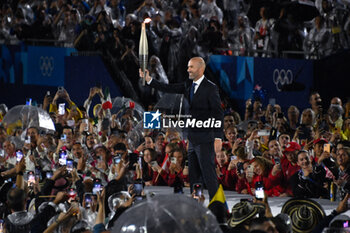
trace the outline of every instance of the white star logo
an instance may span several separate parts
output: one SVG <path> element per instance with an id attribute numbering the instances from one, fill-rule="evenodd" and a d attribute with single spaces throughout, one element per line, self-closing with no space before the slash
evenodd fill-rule
<path id="1" fill-rule="evenodd" d="M 161 116 L 161 112 L 160 114 L 158 109 L 156 113 L 152 113 L 153 118 L 152 118 L 151 122 L 152 122 L 160 116 Z"/>

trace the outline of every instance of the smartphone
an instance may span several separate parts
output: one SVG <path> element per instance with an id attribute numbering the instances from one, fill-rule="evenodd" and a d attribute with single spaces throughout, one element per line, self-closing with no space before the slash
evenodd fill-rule
<path id="1" fill-rule="evenodd" d="M 65 166 L 67 163 L 67 151 L 65 150 L 60 150 L 59 155 L 59 163 L 61 166 Z"/>
<path id="2" fill-rule="evenodd" d="M 309 139 L 311 135 L 311 131 L 310 128 L 305 126 L 306 125 L 301 125 L 300 127 L 300 131 L 301 131 L 299 135 L 298 135 L 300 140 L 305 139 Z"/>
<path id="3" fill-rule="evenodd" d="M 74 200 L 75 200 L 75 199 L 77 195 L 77 193 L 75 189 L 73 188 L 69 188 L 67 194 L 68 192 L 68 197 L 69 197 L 68 201 L 69 203 Z"/>
<path id="4" fill-rule="evenodd" d="M 232 160 L 236 160 L 237 158 L 238 157 L 234 155 L 230 157 L 231 162 Z"/>
<path id="5" fill-rule="evenodd" d="M 247 174 L 248 172 L 249 177 L 253 177 L 254 175 L 254 167 L 252 165 L 248 165 L 247 170 Z"/>
<path id="6" fill-rule="evenodd" d="M 50 96 L 50 91 L 47 91 L 46 96 Z"/>
<path id="7" fill-rule="evenodd" d="M 331 145 L 329 143 L 325 143 L 327 144 L 324 144 L 324 152 L 326 152 L 330 153 L 331 151 Z"/>
<path id="8" fill-rule="evenodd" d="M 269 136 L 270 135 L 270 131 L 268 130 L 259 130 L 257 134 L 257 136 L 261 137 L 262 136 Z"/>
<path id="9" fill-rule="evenodd" d="M 101 190 L 103 186 L 102 187 L 101 180 L 99 179 L 95 179 L 93 184 L 93 188 L 92 190 L 94 195 L 98 195 L 96 194 L 99 193 Z"/>
<path id="10" fill-rule="evenodd" d="M 36 168 L 35 169 L 35 178 L 41 180 L 42 180 L 42 177 L 40 169 Z"/>
<path id="11" fill-rule="evenodd" d="M 91 206 L 92 198 L 93 194 L 91 193 L 85 193 L 85 204 L 86 208 L 90 208 Z"/>
<path id="12" fill-rule="evenodd" d="M 65 103 L 61 103 L 59 104 L 58 113 L 60 115 L 64 115 L 65 113 Z"/>
<path id="13" fill-rule="evenodd" d="M 171 159 L 171 163 L 176 164 L 177 159 L 175 158 L 177 157 L 171 157 L 170 161 Z"/>
<path id="14" fill-rule="evenodd" d="M 151 161 L 150 163 L 152 167 L 156 167 L 158 165 L 157 161 Z"/>
<path id="15" fill-rule="evenodd" d="M 143 185 L 140 181 L 140 183 L 134 183 L 134 188 L 136 200 L 142 200 L 142 193 L 143 189 Z"/>
<path id="16" fill-rule="evenodd" d="M 62 140 L 64 143 L 66 140 L 66 134 L 62 134 L 60 140 Z"/>
<path id="17" fill-rule="evenodd" d="M 280 165 L 281 163 L 281 161 L 279 157 L 275 157 L 274 159 L 275 163 L 276 164 Z"/>
<path id="18" fill-rule="evenodd" d="M 46 173 L 46 177 L 47 179 L 51 179 L 53 175 L 53 172 L 51 171 L 47 171 Z"/>
<path id="19" fill-rule="evenodd" d="M 257 200 L 263 200 L 264 196 L 265 196 L 264 191 L 263 183 L 261 182 L 256 182 L 255 187 L 255 196 Z"/>
<path id="20" fill-rule="evenodd" d="M 237 173 L 242 174 L 244 173 L 244 163 L 240 162 L 238 162 L 237 165 Z"/>
<path id="21" fill-rule="evenodd" d="M 2 149 L 0 149 L 0 157 L 4 157 L 5 153 L 6 152 Z"/>
<path id="22" fill-rule="evenodd" d="M 30 144 L 31 142 L 31 140 L 29 136 L 25 136 L 25 144 Z"/>
<path id="23" fill-rule="evenodd" d="M 72 171 L 74 167 L 73 164 L 73 160 L 71 159 L 66 159 L 66 165 L 67 171 L 71 172 Z"/>
<path id="24" fill-rule="evenodd" d="M 348 228 L 349 226 L 349 221 L 344 221 L 343 224 L 343 228 Z"/>
<path id="25" fill-rule="evenodd" d="M 188 160 L 186 160 L 185 163 L 185 167 L 188 167 Z"/>
<path id="26" fill-rule="evenodd" d="M 203 188 L 202 183 L 196 183 L 193 185 L 194 197 L 197 198 L 198 198 L 202 196 L 203 192 Z"/>
<path id="27" fill-rule="evenodd" d="M 113 158 L 114 164 L 119 164 L 121 160 L 121 156 L 117 156 L 119 155 L 116 156 Z"/>
<path id="28" fill-rule="evenodd" d="M 27 174 L 27 179 L 28 185 L 29 187 L 33 187 L 36 181 L 35 179 L 35 175 L 33 171 L 29 171 Z"/>
<path id="29" fill-rule="evenodd" d="M 87 132 L 89 131 L 89 120 L 87 119 L 83 119 L 83 123 L 85 123 L 86 124 L 84 128 L 84 131 Z"/>
<path id="30" fill-rule="evenodd" d="M 23 159 L 23 154 L 22 149 L 21 151 L 20 149 L 16 151 L 16 160 L 17 162 L 21 161 L 22 157 Z"/>

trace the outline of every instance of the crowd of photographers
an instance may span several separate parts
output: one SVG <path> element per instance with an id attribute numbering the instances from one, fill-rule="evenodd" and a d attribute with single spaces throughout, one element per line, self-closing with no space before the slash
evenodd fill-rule
<path id="1" fill-rule="evenodd" d="M 8 124 L 8 118 L 13 112 L 7 112 L 5 105 L 1 105 L 0 147 L 1 177 L 1 212 L 2 226 L 9 232 L 79 232 L 83 229 L 99 232 L 112 228 L 120 215 L 136 201 L 141 201 L 144 197 L 143 186 L 167 186 L 174 187 L 174 192 L 181 193 L 184 187 L 189 186 L 186 150 L 188 143 L 182 136 L 182 132 L 175 129 L 143 129 L 136 118 L 137 113 L 134 102 L 128 102 L 115 114 L 111 114 L 112 101 L 108 92 L 102 92 L 101 88 L 93 87 L 83 106 L 76 105 L 70 98 L 66 90 L 61 87 L 53 97 L 46 95 L 41 108 L 48 113 L 55 125 L 55 131 L 43 130 L 33 122 L 24 127 L 24 119 Z M 348 209 L 344 203 L 350 190 L 349 174 L 350 170 L 350 102 L 344 103 L 335 96 L 329 104 L 323 103 L 319 94 L 315 92 L 310 95 L 310 107 L 301 111 L 295 106 L 290 106 L 285 117 L 279 105 L 269 105 L 264 108 L 260 99 L 247 100 L 245 115 L 241 117 L 228 106 L 222 105 L 225 109 L 223 150 L 215 155 L 216 169 L 218 181 L 225 189 L 251 195 L 265 201 L 258 201 L 268 210 L 267 197 L 322 198 L 340 202 L 340 209 L 323 220 L 330 222 L 336 215 Z M 202 196 L 197 193 L 206 185 L 198 183 L 192 196 L 202 201 Z M 98 98 L 102 102 L 89 109 L 93 98 Z M 236 221 L 227 230 L 239 229 Z M 231 216 L 229 222 L 238 220 Z M 110 217 L 105 226 L 105 217 Z"/>
<path id="2" fill-rule="evenodd" d="M 178 0 L 174 1 L 152 0 L 136 1 L 114 0 L 15 0 L 2 5 L 0 11 L 0 39 L 2 43 L 23 42 L 36 45 L 62 45 L 75 48 L 79 51 L 101 53 L 106 65 L 117 83 L 135 100 L 139 102 L 158 97 L 152 92 L 140 88 L 137 69 L 132 69 L 138 65 L 138 48 L 142 21 L 149 16 L 152 20 L 147 26 L 149 57 L 154 56 L 152 63 L 152 75 L 156 78 L 172 83 L 182 81 L 188 76 L 185 67 L 187 61 L 196 55 L 206 59 L 213 54 L 221 54 L 245 56 L 280 57 L 306 58 L 317 59 L 342 51 L 349 48 L 349 32 L 350 24 L 348 1 L 321 0 L 296 2 L 287 0 L 267 1 L 263 4 L 255 1 L 245 0 L 230 1 L 226 0 Z M 295 51 L 286 54 L 282 51 Z"/>

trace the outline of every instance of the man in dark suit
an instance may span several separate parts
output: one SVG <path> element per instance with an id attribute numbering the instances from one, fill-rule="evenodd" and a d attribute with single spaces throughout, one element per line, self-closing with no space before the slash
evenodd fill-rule
<path id="1" fill-rule="evenodd" d="M 218 89 L 216 85 L 204 77 L 205 63 L 203 59 L 199 57 L 193 57 L 188 63 L 188 68 L 189 78 L 186 82 L 177 84 L 164 84 L 152 79 L 146 69 L 145 73 L 145 77 L 147 84 L 154 88 L 164 92 L 184 94 L 189 103 L 188 114 L 192 116 L 191 119 L 195 119 L 202 122 L 210 120 L 217 122 L 214 127 L 212 123 L 209 128 L 197 127 L 192 127 L 188 129 L 189 148 L 188 149 L 189 173 L 191 188 L 191 193 L 193 188 L 193 184 L 204 182 L 209 192 L 210 200 L 215 194 L 218 187 L 218 183 L 215 168 L 215 152 L 221 151 L 222 143 L 223 111 L 221 107 L 221 103 Z M 144 75 L 140 69 L 140 77 L 143 79 Z"/>

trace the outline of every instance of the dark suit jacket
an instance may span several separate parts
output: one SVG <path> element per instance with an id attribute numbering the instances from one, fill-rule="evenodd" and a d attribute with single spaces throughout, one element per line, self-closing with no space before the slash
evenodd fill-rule
<path id="1" fill-rule="evenodd" d="M 216 85 L 204 77 L 204 78 L 193 97 L 192 102 L 189 101 L 190 90 L 192 85 L 193 81 L 190 79 L 183 83 L 173 84 L 167 84 L 161 83 L 153 79 L 150 84 L 150 86 L 164 92 L 173 93 L 183 94 L 188 101 L 190 106 L 187 110 L 187 114 L 191 115 L 195 119 L 204 121 L 214 117 L 214 121 L 217 120 L 221 121 L 221 128 L 188 128 L 188 139 L 194 144 L 199 144 L 204 143 L 213 142 L 215 138 L 222 138 L 223 130 L 223 110 L 221 107 L 221 103 L 218 89 Z"/>

